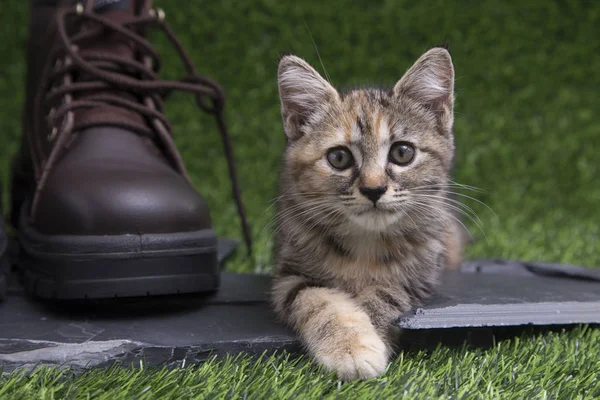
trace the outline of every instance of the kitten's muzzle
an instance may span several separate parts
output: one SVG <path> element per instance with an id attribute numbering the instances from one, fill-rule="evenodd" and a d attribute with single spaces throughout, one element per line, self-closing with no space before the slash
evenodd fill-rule
<path id="1" fill-rule="evenodd" d="M 387 186 L 383 186 L 369 187 L 364 186 L 359 188 L 360 193 L 362 194 L 375 204 L 376 204 L 379 199 L 384 195 L 388 188 Z"/>

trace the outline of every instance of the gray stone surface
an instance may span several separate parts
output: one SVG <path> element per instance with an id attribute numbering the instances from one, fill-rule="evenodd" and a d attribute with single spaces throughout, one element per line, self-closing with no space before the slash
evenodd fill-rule
<path id="1" fill-rule="evenodd" d="M 509 261 L 474 260 L 465 262 L 460 273 L 446 275 L 443 284 L 438 293 L 427 306 L 417 309 L 398 319 L 397 324 L 405 329 L 437 329 L 463 327 L 507 326 L 528 325 L 565 325 L 585 323 L 600 323 L 600 270 L 585 268 L 577 266 Z"/>
<path id="2" fill-rule="evenodd" d="M 7 300 L 0 304 L 0 361 L 5 371 L 17 368 L 31 368 L 37 365 L 55 365 L 80 369 L 91 366 L 104 366 L 118 363 L 138 365 L 142 361 L 147 364 L 172 366 L 200 362 L 212 355 L 219 356 L 241 352 L 259 354 L 276 350 L 301 351 L 298 341 L 290 331 L 276 321 L 266 301 L 270 282 L 269 276 L 223 272 L 221 290 L 213 295 L 185 296 L 89 302 L 85 304 L 43 303 L 28 298 L 13 281 Z M 535 325 L 543 327 L 584 323 L 600 323 L 600 282 L 597 271 L 574 266 L 562 266 L 515 262 L 476 260 L 465 262 L 461 271 L 447 275 L 438 295 L 425 307 L 399 317 L 397 324 L 406 329 L 402 345 L 406 347 L 427 347 L 441 340 L 458 344 L 464 341 L 478 345 L 489 344 L 500 330 Z M 236 242 L 224 241 L 221 248 L 222 259 L 234 249 Z"/>

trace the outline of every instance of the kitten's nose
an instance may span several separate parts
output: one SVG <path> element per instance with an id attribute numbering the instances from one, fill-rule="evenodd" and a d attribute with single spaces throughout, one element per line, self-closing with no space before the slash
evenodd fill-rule
<path id="1" fill-rule="evenodd" d="M 360 193 L 362 194 L 370 200 L 375 204 L 387 190 L 387 186 L 367 187 L 364 186 L 359 188 Z"/>

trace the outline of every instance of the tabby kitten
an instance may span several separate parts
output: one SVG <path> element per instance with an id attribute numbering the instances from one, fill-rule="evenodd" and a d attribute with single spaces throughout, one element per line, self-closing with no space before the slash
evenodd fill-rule
<path id="1" fill-rule="evenodd" d="M 448 201 L 447 187 L 454 153 L 453 131 L 454 67 L 447 49 L 435 47 L 424 53 L 390 90 L 368 88 L 339 92 L 302 59 L 292 55 L 282 57 L 278 70 L 278 84 L 287 143 L 282 169 L 276 240 L 276 268 L 271 299 L 278 316 L 296 332 L 311 356 L 343 380 L 374 377 L 385 371 L 399 330 L 392 323 L 399 315 L 422 303 L 433 291 L 443 268 L 456 266 L 460 261 L 460 245 Z"/>

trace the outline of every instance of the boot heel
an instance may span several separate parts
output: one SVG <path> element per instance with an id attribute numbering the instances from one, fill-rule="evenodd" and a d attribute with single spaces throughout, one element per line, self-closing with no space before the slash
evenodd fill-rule
<path id="1" fill-rule="evenodd" d="M 28 188 L 30 185 L 31 179 L 27 179 L 26 174 L 21 170 L 19 160 L 15 158 L 12 163 L 11 169 L 10 198 L 10 202 L 9 219 L 10 223 L 14 229 L 17 229 L 19 225 L 19 220 L 21 213 L 21 208 L 26 201 L 29 192 Z"/>

